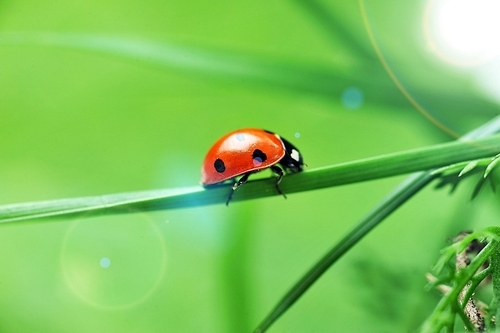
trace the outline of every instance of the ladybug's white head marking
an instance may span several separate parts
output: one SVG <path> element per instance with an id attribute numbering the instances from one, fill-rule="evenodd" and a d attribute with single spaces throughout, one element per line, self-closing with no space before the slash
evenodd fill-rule
<path id="1" fill-rule="evenodd" d="M 292 149 L 291 154 L 290 153 L 291 158 L 298 162 L 300 159 L 300 154 L 296 149 Z"/>

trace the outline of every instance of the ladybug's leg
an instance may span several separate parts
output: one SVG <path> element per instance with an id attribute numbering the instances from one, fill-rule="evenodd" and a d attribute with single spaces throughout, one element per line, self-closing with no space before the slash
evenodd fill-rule
<path id="1" fill-rule="evenodd" d="M 272 167 L 271 165 L 271 170 L 277 174 L 278 176 L 278 177 L 275 183 L 275 186 L 279 194 L 283 195 L 283 196 L 286 200 L 286 195 L 284 194 L 279 186 L 280 183 L 284 175 L 284 173 L 283 169 L 278 166 L 274 165 Z"/>
<path id="2" fill-rule="evenodd" d="M 250 176 L 251 172 L 245 174 L 237 181 L 235 181 L 232 187 L 232 189 L 230 193 L 226 202 L 226 206 L 228 206 L 229 203 L 232 198 L 233 195 L 236 190 L 247 181 L 249 176 Z"/>

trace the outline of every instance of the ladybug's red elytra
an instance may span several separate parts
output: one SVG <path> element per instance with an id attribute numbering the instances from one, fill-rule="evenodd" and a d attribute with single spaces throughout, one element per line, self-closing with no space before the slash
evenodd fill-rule
<path id="1" fill-rule="evenodd" d="M 228 180 L 233 180 L 234 184 L 226 202 L 227 206 L 234 192 L 247 181 L 249 176 L 264 169 L 269 168 L 278 175 L 275 185 L 278 192 L 286 198 L 285 194 L 281 190 L 279 186 L 284 173 L 294 173 L 302 171 L 304 165 L 302 156 L 296 147 L 286 140 L 275 133 L 263 129 L 247 128 L 234 131 L 223 136 L 210 148 L 204 160 L 202 168 L 202 184 L 205 186 L 224 182 Z M 235 179 L 239 176 L 242 176 L 237 180 Z"/>

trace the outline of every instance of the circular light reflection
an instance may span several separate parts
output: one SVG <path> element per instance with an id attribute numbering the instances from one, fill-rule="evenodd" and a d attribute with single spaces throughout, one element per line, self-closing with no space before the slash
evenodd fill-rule
<path id="1" fill-rule="evenodd" d="M 442 59 L 457 66 L 467 67 L 481 64 L 499 54 L 500 48 L 498 41 L 498 33 L 500 29 L 500 1 L 496 0 L 430 0 L 427 4 L 424 17 L 424 32 L 427 44 L 436 55 Z"/>
<path id="2" fill-rule="evenodd" d="M 103 268 L 109 268 L 111 264 L 111 262 L 109 258 L 105 257 L 101 258 L 100 262 L 100 266 Z"/>
<path id="3" fill-rule="evenodd" d="M 362 92 L 359 88 L 355 87 L 349 87 L 344 90 L 341 95 L 341 102 L 346 108 L 351 109 L 357 109 L 361 107 L 364 101 L 364 97 Z"/>
<path id="4" fill-rule="evenodd" d="M 64 280 L 71 291 L 84 302 L 96 308 L 113 309 L 120 309 L 132 307 L 146 300 L 160 284 L 164 276 L 166 265 L 166 247 L 161 233 L 148 217 L 142 213 L 86 218 L 73 222 L 65 235 L 62 246 L 60 259 L 62 272 Z"/>

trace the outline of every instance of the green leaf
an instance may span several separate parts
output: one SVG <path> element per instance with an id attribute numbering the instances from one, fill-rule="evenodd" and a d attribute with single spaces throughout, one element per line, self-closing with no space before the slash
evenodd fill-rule
<path id="1" fill-rule="evenodd" d="M 480 160 L 475 160 L 468 163 L 467 164 L 460 172 L 458 176 L 459 177 L 460 177 L 471 171 L 478 165 L 479 161 Z"/>
<path id="2" fill-rule="evenodd" d="M 475 161 L 467 162 L 462 162 L 449 165 L 442 167 L 432 171 L 433 176 L 434 175 L 452 175 L 460 172 L 461 171 L 470 164 L 472 163 L 477 164 L 477 160 L 473 160 Z"/>
<path id="3" fill-rule="evenodd" d="M 496 155 L 491 161 L 486 168 L 483 178 L 487 178 L 490 173 L 496 166 L 500 160 L 500 155 Z"/>

